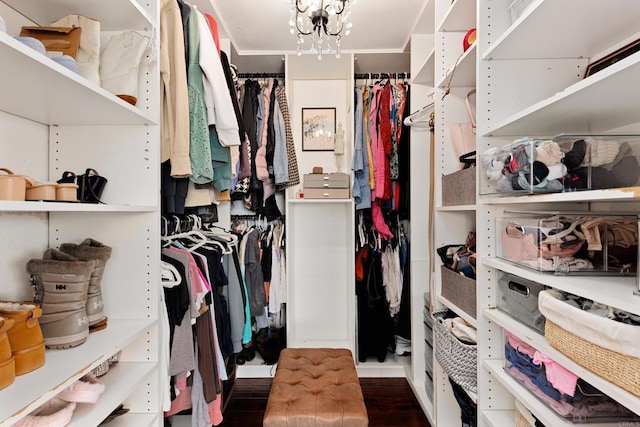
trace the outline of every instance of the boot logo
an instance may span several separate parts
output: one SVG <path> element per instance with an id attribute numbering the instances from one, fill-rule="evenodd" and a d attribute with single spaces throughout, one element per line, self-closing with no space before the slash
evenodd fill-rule
<path id="1" fill-rule="evenodd" d="M 88 317 L 84 316 L 83 317 L 78 319 L 78 326 L 83 326 L 88 324 Z"/>
<path id="2" fill-rule="evenodd" d="M 56 290 L 66 290 L 66 285 L 62 284 L 56 284 L 55 287 Z"/>

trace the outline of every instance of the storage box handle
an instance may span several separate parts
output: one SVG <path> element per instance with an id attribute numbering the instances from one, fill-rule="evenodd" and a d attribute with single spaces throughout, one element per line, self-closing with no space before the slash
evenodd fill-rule
<path id="1" fill-rule="evenodd" d="M 508 284 L 509 289 L 526 297 L 530 297 L 530 290 L 527 286 L 514 281 L 509 281 Z"/>

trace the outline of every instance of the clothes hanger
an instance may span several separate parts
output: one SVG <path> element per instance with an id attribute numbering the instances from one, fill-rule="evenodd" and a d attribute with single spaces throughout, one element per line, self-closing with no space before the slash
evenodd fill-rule
<path id="1" fill-rule="evenodd" d="M 178 233 L 167 236 L 162 236 L 160 240 L 170 243 L 175 240 L 181 239 L 185 239 L 190 241 L 194 243 L 194 245 L 188 247 L 187 250 L 192 251 L 196 249 L 205 245 L 209 239 L 199 231 L 195 230 L 190 230 L 190 231 Z"/>
<path id="2" fill-rule="evenodd" d="M 168 288 L 172 288 L 179 285 L 182 281 L 181 275 L 177 269 L 171 264 L 165 261 L 161 261 L 161 265 L 162 269 L 161 274 L 161 282 L 163 287 Z"/>
<path id="3" fill-rule="evenodd" d="M 419 124 L 429 124 L 429 121 L 431 113 L 434 109 L 434 104 L 433 102 L 423 107 L 419 110 L 415 112 L 404 118 L 403 123 L 407 126 L 413 126 Z"/>

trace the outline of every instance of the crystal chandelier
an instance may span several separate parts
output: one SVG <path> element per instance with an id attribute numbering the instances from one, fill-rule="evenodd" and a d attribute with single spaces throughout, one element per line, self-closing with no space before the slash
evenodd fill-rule
<path id="1" fill-rule="evenodd" d="M 289 22 L 291 34 L 297 34 L 297 56 L 302 55 L 305 38 L 311 39 L 310 51 L 317 54 L 317 58 L 321 61 L 323 53 L 335 53 L 336 59 L 341 57 L 341 37 L 349 35 L 352 25 L 350 19 L 351 7 L 355 0 L 291 0 L 291 12 Z"/>

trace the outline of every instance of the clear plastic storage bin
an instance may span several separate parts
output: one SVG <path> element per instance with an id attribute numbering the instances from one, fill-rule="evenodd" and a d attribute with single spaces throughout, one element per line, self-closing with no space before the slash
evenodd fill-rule
<path id="1" fill-rule="evenodd" d="M 571 372 L 563 367 L 553 360 L 505 329 L 505 365 L 504 370 L 559 416 L 574 423 L 611 423 L 636 422 L 640 421 L 640 417 Z"/>
<path id="2" fill-rule="evenodd" d="M 578 274 L 582 272 L 605 275 L 635 275 L 637 269 L 638 247 L 638 216 L 634 214 L 615 215 L 589 212 L 577 214 L 525 213 L 511 213 L 506 217 L 496 219 L 497 256 L 511 262 L 540 271 L 548 271 L 560 274 Z"/>
<path id="3" fill-rule="evenodd" d="M 562 134 L 552 138 L 542 138 L 522 137 L 500 148 L 492 148 L 482 153 L 480 160 L 485 184 L 481 188 L 483 194 L 501 193 L 506 194 L 528 194 L 608 189 L 637 186 L 640 181 L 640 164 L 637 157 L 640 153 L 640 134 L 592 135 Z"/>

